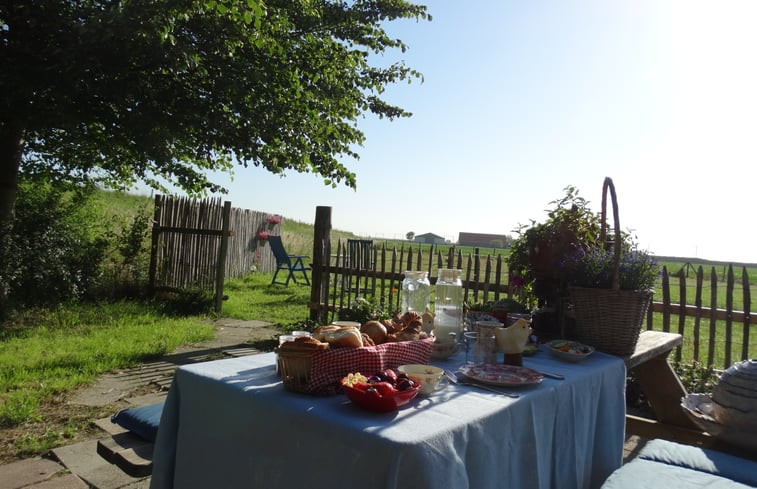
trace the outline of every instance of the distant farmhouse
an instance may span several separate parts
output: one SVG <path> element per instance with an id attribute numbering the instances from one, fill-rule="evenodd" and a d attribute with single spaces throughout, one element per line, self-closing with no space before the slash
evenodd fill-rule
<path id="1" fill-rule="evenodd" d="M 458 245 L 463 246 L 469 246 L 495 248 L 504 248 L 509 245 L 512 238 L 506 235 L 460 232 L 458 240 Z"/>
<path id="2" fill-rule="evenodd" d="M 445 244 L 444 237 L 436 235 L 432 233 L 427 233 L 423 234 L 414 236 L 414 242 L 418 243 L 431 244 Z"/>

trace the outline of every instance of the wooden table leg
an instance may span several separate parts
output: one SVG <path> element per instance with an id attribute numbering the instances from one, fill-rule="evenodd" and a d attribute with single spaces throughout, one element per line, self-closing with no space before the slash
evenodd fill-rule
<path id="1" fill-rule="evenodd" d="M 640 387 L 646 396 L 660 423 L 688 428 L 699 429 L 686 416 L 681 405 L 681 400 L 686 394 L 686 390 L 675 372 L 667 361 L 668 352 L 657 356 L 634 367 L 632 371 L 637 377 Z"/>

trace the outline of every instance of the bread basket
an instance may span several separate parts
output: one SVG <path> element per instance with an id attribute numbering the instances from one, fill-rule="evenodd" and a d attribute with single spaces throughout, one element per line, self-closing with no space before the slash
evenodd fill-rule
<path id="1" fill-rule="evenodd" d="M 316 350 L 304 351 L 280 350 L 277 353 L 278 356 L 277 361 L 278 371 L 282 379 L 285 388 L 290 391 L 306 393 L 308 384 L 310 368 L 313 355 Z"/>
<path id="2" fill-rule="evenodd" d="M 359 372 L 369 375 L 389 368 L 396 369 L 399 365 L 411 363 L 427 363 L 430 357 L 433 345 L 433 338 L 420 340 L 393 342 L 358 348 L 332 348 L 303 351 L 278 349 L 278 367 L 286 390 L 313 395 L 335 395 L 343 392 L 339 380 L 350 373 Z"/>

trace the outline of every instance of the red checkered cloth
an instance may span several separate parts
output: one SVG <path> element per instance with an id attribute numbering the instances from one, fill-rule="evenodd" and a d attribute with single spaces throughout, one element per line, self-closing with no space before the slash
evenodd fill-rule
<path id="1" fill-rule="evenodd" d="M 422 340 L 385 343 L 381 345 L 357 348 L 331 348 L 314 352 L 312 356 L 307 388 L 307 393 L 315 395 L 333 395 L 343 392 L 339 381 L 350 373 L 358 372 L 368 376 L 387 369 L 395 369 L 402 364 L 427 364 L 433 348 L 433 337 Z"/>

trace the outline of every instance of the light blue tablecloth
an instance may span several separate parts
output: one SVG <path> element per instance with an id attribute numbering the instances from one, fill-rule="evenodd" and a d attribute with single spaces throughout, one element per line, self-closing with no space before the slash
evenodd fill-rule
<path id="1" fill-rule="evenodd" d="M 609 474 L 621 465 L 624 437 L 625 363 L 618 357 L 596 353 L 580 364 L 565 363 L 542 351 L 524 360 L 527 367 L 563 374 L 567 380 L 546 379 L 537 386 L 514 388 L 522 397 L 514 399 L 468 386 L 450 386 L 428 397 L 418 397 L 396 413 L 381 414 L 363 411 L 343 396 L 313 397 L 286 391 L 275 373 L 273 353 L 184 366 L 178 369 L 164 408 L 153 459 L 154 466 L 151 488 L 361 488 L 581 488 L 599 487 Z M 460 355 L 447 362 L 432 362 L 452 370 L 465 361 Z"/>

